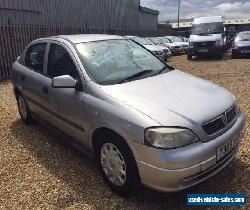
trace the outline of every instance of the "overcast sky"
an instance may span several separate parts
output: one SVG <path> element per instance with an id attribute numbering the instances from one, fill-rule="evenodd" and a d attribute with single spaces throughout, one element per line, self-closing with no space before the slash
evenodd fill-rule
<path id="1" fill-rule="evenodd" d="M 202 16 L 221 15 L 227 18 L 250 18 L 250 0 L 181 0 L 181 9 L 180 18 L 188 18 L 196 16 Z M 159 20 L 170 20 L 177 19 L 177 0 L 141 0 L 141 5 L 144 6 L 149 7 L 153 9 L 159 10 L 160 12 Z"/>

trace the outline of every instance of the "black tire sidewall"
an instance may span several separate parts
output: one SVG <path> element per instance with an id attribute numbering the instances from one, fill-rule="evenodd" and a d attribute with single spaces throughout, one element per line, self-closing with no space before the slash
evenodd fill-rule
<path id="1" fill-rule="evenodd" d="M 187 54 L 187 58 L 188 60 L 192 60 L 192 53 L 188 52 Z"/>
<path id="2" fill-rule="evenodd" d="M 234 51 L 232 51 L 231 58 L 234 59 L 238 57 L 237 53 Z"/>
<path id="3" fill-rule="evenodd" d="M 33 120 L 29 109 L 27 105 L 27 103 L 24 97 L 20 94 L 18 94 L 17 97 L 17 104 L 19 113 L 21 118 L 24 123 L 28 125 L 32 124 Z M 25 102 L 25 104 L 27 112 L 26 118 L 23 117 L 20 111 L 19 102 L 19 98 L 23 98 L 23 99 Z"/>
<path id="4" fill-rule="evenodd" d="M 137 166 L 133 155 L 129 147 L 125 141 L 124 139 L 117 135 L 111 135 L 108 133 L 106 133 L 102 135 L 103 140 L 99 143 L 97 150 L 96 158 L 97 156 L 98 167 L 104 180 L 111 189 L 111 190 L 117 194 L 125 197 L 129 197 L 133 195 L 139 188 L 141 184 L 140 185 L 140 180 Z M 110 143 L 117 147 L 124 159 L 126 166 L 126 180 L 125 184 L 121 186 L 117 186 L 110 182 L 102 168 L 100 155 L 102 146 L 106 143 Z"/>

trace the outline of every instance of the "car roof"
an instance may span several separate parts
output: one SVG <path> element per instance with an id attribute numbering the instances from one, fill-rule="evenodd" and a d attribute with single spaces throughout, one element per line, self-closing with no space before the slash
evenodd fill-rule
<path id="1" fill-rule="evenodd" d="M 222 16 L 211 16 L 207 17 L 202 17 L 194 18 L 194 20 L 193 24 L 209 23 L 214 22 L 223 22 L 223 20 Z"/>
<path id="2" fill-rule="evenodd" d="M 125 37 L 115 35 L 99 34 L 80 34 L 76 35 L 61 35 L 50 37 L 48 38 L 56 38 L 67 39 L 65 40 L 72 42 L 70 43 L 78 44 L 76 43 L 90 42 L 106 40 L 121 39 L 125 39 Z"/>

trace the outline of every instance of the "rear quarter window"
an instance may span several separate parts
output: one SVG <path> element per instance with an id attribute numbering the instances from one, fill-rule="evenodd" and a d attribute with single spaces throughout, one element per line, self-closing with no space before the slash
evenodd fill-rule
<path id="1" fill-rule="evenodd" d="M 26 53 L 25 60 L 25 66 L 26 66 L 40 73 L 43 73 L 44 60 L 46 49 L 47 44 L 45 43 L 39 43 L 37 44 L 31 45 L 28 49 Z"/>

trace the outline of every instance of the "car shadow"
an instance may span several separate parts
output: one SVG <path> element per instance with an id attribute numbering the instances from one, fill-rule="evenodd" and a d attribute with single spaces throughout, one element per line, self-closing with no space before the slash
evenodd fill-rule
<path id="1" fill-rule="evenodd" d="M 100 209 L 179 209 L 177 210 L 187 209 L 186 202 L 186 195 L 190 193 L 247 193 L 246 182 L 249 182 L 246 164 L 238 159 L 236 159 L 220 173 L 199 185 L 185 191 L 174 193 L 160 193 L 144 188 L 132 198 L 123 198 L 112 193 L 104 183 L 96 167 L 95 161 L 88 159 L 66 141 L 62 140 L 58 135 L 37 123 L 32 126 L 25 126 L 20 119 L 11 124 L 11 131 L 17 141 L 21 143 L 36 159 L 51 175 L 55 177 L 66 186 L 65 190 L 69 188 L 68 193 L 59 193 L 58 197 L 55 202 L 57 209 L 64 209 L 71 206 L 74 203 L 81 203 L 83 202 L 95 208 Z"/>
<path id="2" fill-rule="evenodd" d="M 250 54 L 245 54 L 247 55 L 240 55 L 236 58 L 235 58 L 232 60 L 239 59 L 250 59 Z"/>

